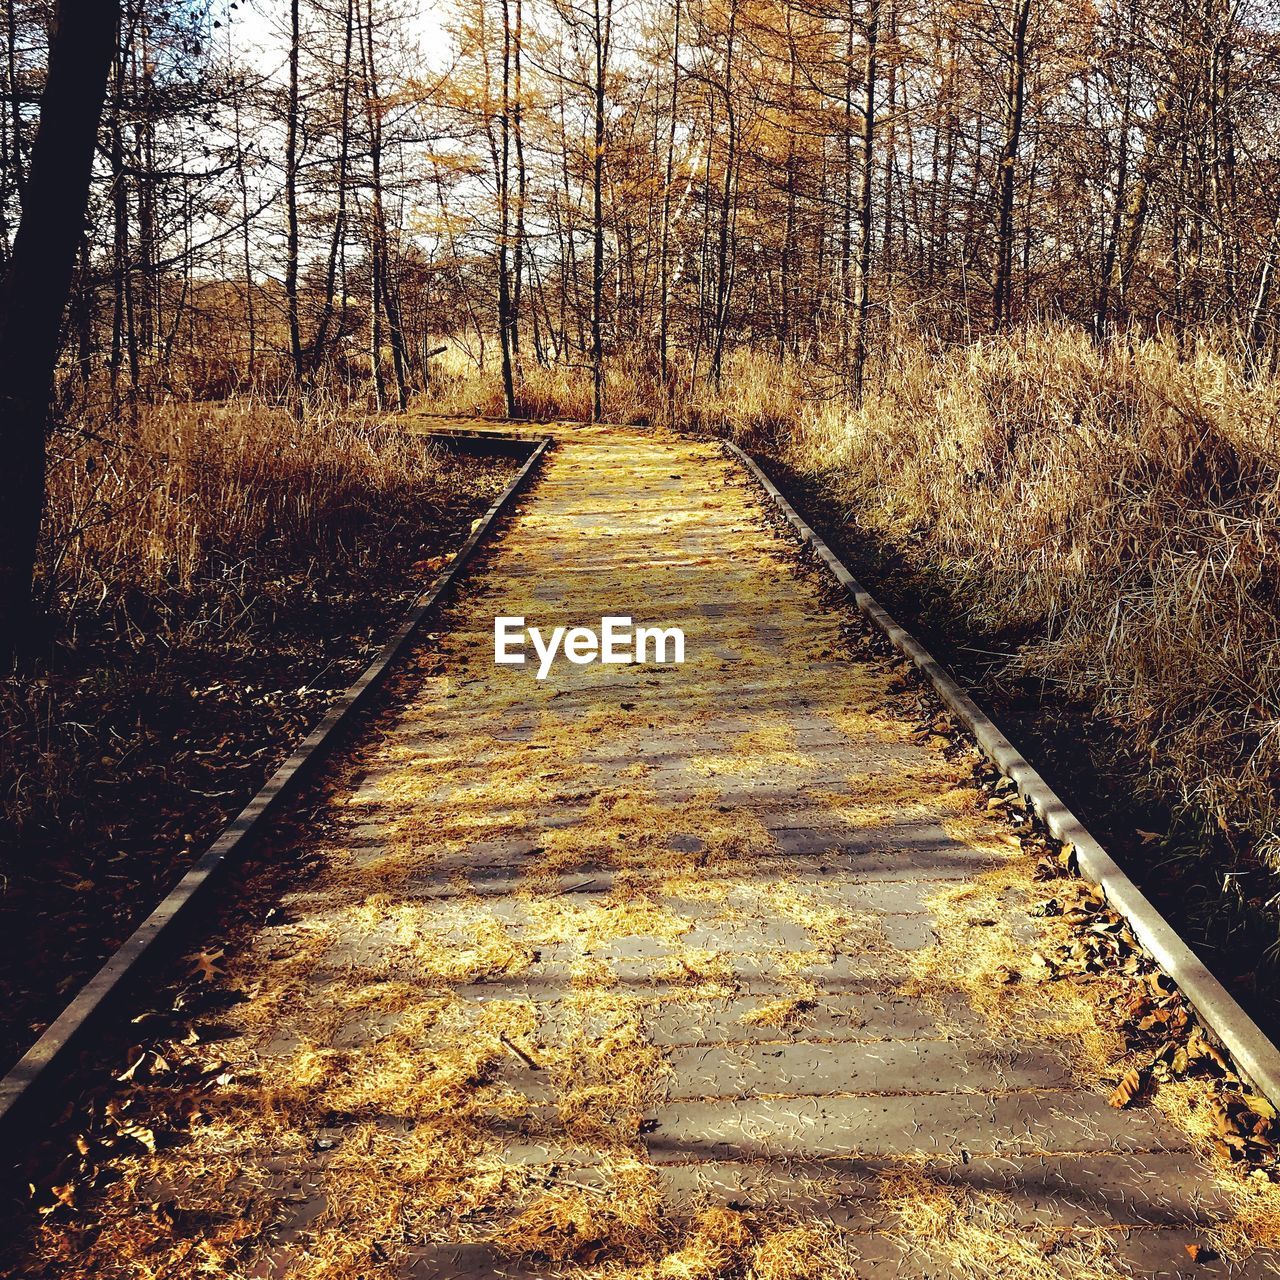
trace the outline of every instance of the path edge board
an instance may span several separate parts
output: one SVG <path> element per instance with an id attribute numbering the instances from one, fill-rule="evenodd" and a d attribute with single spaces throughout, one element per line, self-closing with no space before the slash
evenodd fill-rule
<path id="1" fill-rule="evenodd" d="M 805 544 L 812 549 L 863 615 L 926 677 L 938 695 L 996 766 L 1017 785 L 1018 790 L 1055 837 L 1074 846 L 1080 873 L 1103 891 L 1109 905 L 1123 917 L 1163 971 L 1173 979 L 1204 1022 L 1231 1055 L 1240 1074 L 1273 1103 L 1280 1101 L 1280 1051 L 1079 819 L 953 676 L 881 606 L 794 508 L 759 465 L 733 441 L 722 441 L 727 451 L 738 460 L 766 492 Z"/>
<path id="2" fill-rule="evenodd" d="M 9 1138 L 33 1127 L 55 1090 L 57 1080 L 92 1029 L 128 991 L 139 974 L 204 903 L 215 886 L 246 852 L 254 838 L 296 792 L 339 741 L 342 731 L 368 703 L 417 636 L 419 630 L 530 479 L 554 440 L 548 435 L 524 440 L 529 453 L 521 468 L 482 517 L 433 583 L 408 607 L 398 627 L 371 662 L 242 809 L 220 832 L 170 891 L 81 988 L 52 1023 L 0 1081 L 0 1138 Z M 415 436 L 431 443 L 436 433 L 418 432 Z"/>

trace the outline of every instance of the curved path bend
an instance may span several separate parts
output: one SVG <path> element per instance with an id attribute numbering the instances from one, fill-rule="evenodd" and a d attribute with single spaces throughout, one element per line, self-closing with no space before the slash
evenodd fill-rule
<path id="1" fill-rule="evenodd" d="M 1110 1009 L 1137 980 L 1121 972 L 1053 979 L 1042 959 L 1061 943 L 1080 885 L 1035 879 L 1036 851 L 972 783 L 978 759 L 927 695 L 804 563 L 756 487 L 714 445 L 648 432 L 566 426 L 529 492 L 390 692 L 375 725 L 333 765 L 323 804 L 298 819 L 294 853 L 315 867 L 206 964 L 198 992 L 230 992 L 211 1032 L 208 1017 L 119 1087 L 144 1135 L 120 1146 L 115 1173 L 35 1232 L 23 1276 L 369 1278 L 596 1275 L 686 1278 L 888 1276 L 1088 1277 L 1271 1274 L 1276 1196 L 1203 1160 L 1208 1097 L 1194 1085 L 1165 1086 L 1149 1104 L 1115 1110 L 1106 1098 L 1125 1066 Z M 573 665 L 560 660 L 544 682 L 528 667 L 493 665 L 493 623 L 500 613 L 544 627 L 598 623 L 607 614 L 685 630 L 684 665 Z M 205 1073 L 176 1135 L 163 1123 L 193 1062 Z"/>

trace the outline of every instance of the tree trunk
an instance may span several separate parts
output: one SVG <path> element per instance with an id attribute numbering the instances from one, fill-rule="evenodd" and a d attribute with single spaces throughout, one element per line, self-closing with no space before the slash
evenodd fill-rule
<path id="1" fill-rule="evenodd" d="M 511 313 L 511 343 L 513 362 L 518 373 L 520 366 L 520 321 L 523 297 L 523 282 L 525 267 L 525 210 L 527 195 L 527 176 L 523 139 L 523 9 L 522 0 L 514 0 L 514 26 L 512 44 L 512 83 L 511 124 L 516 163 L 516 187 L 514 207 L 514 236 L 512 270 Z"/>
<path id="2" fill-rule="evenodd" d="M 888 18 L 888 56 L 886 60 L 886 105 L 888 121 L 883 140 L 884 166 L 881 265 L 882 292 L 886 298 L 892 298 L 894 274 L 896 265 L 892 230 L 893 224 L 894 188 L 897 169 L 896 158 L 896 122 L 898 114 L 896 49 L 898 43 L 897 6 L 890 0 Z M 873 19 L 868 14 L 868 31 Z M 905 99 L 906 83 L 902 86 Z M 870 122 L 874 128 L 874 116 Z"/>
<path id="3" fill-rule="evenodd" d="M 117 413 L 120 405 L 119 384 L 126 339 L 127 318 L 131 310 L 130 235 L 128 195 L 124 169 L 125 165 L 122 132 L 123 104 L 123 68 L 119 59 L 115 59 L 114 74 L 113 108 L 110 119 L 111 202 L 113 217 L 113 308 L 109 372 L 112 412 Z"/>
<path id="4" fill-rule="evenodd" d="M 726 151 L 721 189 L 716 262 L 716 285 L 713 344 L 709 373 L 712 382 L 718 384 L 721 377 L 724 350 L 730 316 L 734 277 L 736 270 L 735 234 L 736 228 L 736 176 L 738 161 L 738 121 L 734 95 L 734 57 L 736 46 L 738 9 L 736 0 L 731 0 L 727 22 L 724 91 L 726 123 Z"/>
<path id="5" fill-rule="evenodd" d="M 499 223 L 497 241 L 497 297 L 502 379 L 506 417 L 516 418 L 517 408 L 515 396 L 514 365 L 517 342 L 512 300 L 510 261 L 511 215 L 510 186 L 512 39 L 511 14 L 508 0 L 502 0 L 502 64 L 500 128 L 500 139 L 495 160 Z"/>
<path id="6" fill-rule="evenodd" d="M 299 308 L 299 217 L 297 184 L 299 163 L 299 104 L 300 13 L 299 0 L 290 0 L 290 41 L 288 61 L 288 85 L 285 164 L 286 244 L 285 286 L 289 348 L 293 381 L 293 399 L 296 412 L 300 417 L 303 411 L 304 367 Z"/>
<path id="7" fill-rule="evenodd" d="M 58 0 L 51 39 L 48 75 L 41 102 L 41 118 L 30 161 L 21 220 L 7 272 L 0 287 L 0 454 L 5 460 L 0 472 L 0 664 L 10 665 L 29 630 L 34 559 L 44 500 L 47 416 L 62 319 L 83 228 L 95 144 L 115 42 L 118 6 L 108 0 Z"/>
<path id="8" fill-rule="evenodd" d="M 398 409 L 404 413 L 408 404 L 407 353 L 396 285 L 390 269 L 390 239 L 387 228 L 382 170 L 383 135 L 381 91 L 377 72 L 373 0 L 367 0 L 364 14 L 366 111 L 368 127 L 372 213 L 372 228 L 369 247 L 373 280 L 373 309 L 385 315 L 391 348 Z M 381 337 L 380 332 L 371 335 L 375 364 L 375 384 L 378 388 L 379 409 L 384 408 L 385 388 L 382 384 L 380 355 Z M 370 327 L 380 329 L 380 323 Z"/>
<path id="9" fill-rule="evenodd" d="M 779 269 L 778 361 L 785 361 L 792 349 L 791 312 L 793 261 L 797 214 L 797 142 L 794 131 L 789 131 L 785 167 L 786 206 Z M 788 108 L 793 111 L 797 109 L 797 53 L 794 36 L 791 30 L 792 15 L 789 7 L 787 11 L 788 31 Z"/>
<path id="10" fill-rule="evenodd" d="M 1099 273 L 1099 286 L 1095 305 L 1094 332 L 1096 339 L 1101 341 L 1107 333 L 1112 292 L 1118 285 L 1116 274 L 1119 263 L 1120 242 L 1123 231 L 1129 174 L 1129 135 L 1132 125 L 1133 72 L 1132 55 L 1136 37 L 1137 0 L 1131 0 L 1130 5 L 1120 122 L 1118 130 L 1119 150 L 1112 214 L 1104 246 L 1103 257 Z"/>
<path id="11" fill-rule="evenodd" d="M 997 229 L 993 278 L 992 322 L 995 329 L 1006 327 L 1011 318 L 1014 229 L 1013 217 L 1016 174 L 1024 107 L 1026 68 L 1026 40 L 1031 0 L 1015 0 L 1010 38 L 1008 75 L 1005 108 L 1005 134 L 997 180 Z"/>
<path id="12" fill-rule="evenodd" d="M 329 340 L 329 333 L 336 310 L 335 292 L 340 254 L 347 233 L 347 190 L 349 178 L 351 128 L 351 94 L 354 40 L 355 0 L 346 0 L 345 6 L 339 118 L 339 154 L 335 180 L 337 203 L 326 264 L 322 308 L 311 346 L 310 375 L 314 381 L 324 362 Z"/>
<path id="13" fill-rule="evenodd" d="M 680 28 L 682 0 L 674 0 L 674 6 L 668 128 L 667 132 L 660 233 L 660 281 L 659 364 L 662 383 L 666 385 L 669 379 L 669 334 L 671 279 L 670 246 L 672 214 L 672 196 L 679 87 Z"/>
<path id="14" fill-rule="evenodd" d="M 603 185 L 606 127 L 606 78 L 610 48 L 612 0 L 593 0 L 593 27 L 595 63 L 594 89 L 592 179 L 592 218 L 593 242 L 591 309 L 591 353 L 593 380 L 592 421 L 600 422 L 603 417 L 604 372 L 603 367 L 603 322 L 604 230 Z"/>
<path id="15" fill-rule="evenodd" d="M 1247 369 L 1251 379 L 1259 370 L 1261 357 L 1269 337 L 1270 300 L 1278 246 L 1280 246 L 1280 207 L 1278 207 L 1266 252 L 1263 259 L 1256 291 L 1251 308 L 1247 333 Z"/>
<path id="16" fill-rule="evenodd" d="M 862 167 L 858 214 L 858 273 L 854 325 L 853 353 L 851 367 L 853 400 L 856 405 L 862 404 L 867 347 L 867 331 L 870 303 L 870 275 L 872 251 L 872 193 L 875 117 L 875 83 L 876 79 L 880 0 L 866 0 L 865 33 L 864 87 L 862 121 Z"/>
<path id="17" fill-rule="evenodd" d="M 241 228 L 241 254 L 245 288 L 244 316 L 247 340 L 247 348 L 244 381 L 251 390 L 256 382 L 257 323 L 254 296 L 251 227 L 248 179 L 244 161 L 245 157 L 242 128 L 241 105 L 243 82 L 239 80 L 234 88 L 234 128 L 237 180 L 240 198 Z"/>

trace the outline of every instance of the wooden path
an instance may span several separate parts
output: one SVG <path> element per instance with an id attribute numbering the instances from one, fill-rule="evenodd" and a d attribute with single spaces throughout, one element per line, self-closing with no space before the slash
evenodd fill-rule
<path id="1" fill-rule="evenodd" d="M 1133 981 L 1119 974 L 1051 981 L 1045 964 L 1082 889 L 1068 880 L 1039 883 L 1009 818 L 972 785 L 977 755 L 804 563 L 749 480 L 712 445 L 635 431 L 564 427 L 539 479 L 392 693 L 375 729 L 334 766 L 331 793 L 300 839 L 318 866 L 260 923 L 236 936 L 204 985 L 239 993 L 212 1032 L 172 1046 L 170 1071 L 204 1054 L 213 1071 L 182 1134 L 139 1144 L 121 1174 L 37 1233 L 24 1276 L 369 1278 L 594 1275 L 666 1278 L 895 1276 L 1083 1277 L 1273 1274 L 1265 1243 L 1275 1194 L 1203 1162 L 1195 1086 L 1171 1085 L 1147 1105 L 1115 1110 L 1106 1098 L 1125 1066 L 1108 1007 Z M 596 624 L 603 614 L 685 629 L 685 665 L 556 665 L 548 679 L 493 662 L 493 617 L 502 613 L 539 626 Z"/>

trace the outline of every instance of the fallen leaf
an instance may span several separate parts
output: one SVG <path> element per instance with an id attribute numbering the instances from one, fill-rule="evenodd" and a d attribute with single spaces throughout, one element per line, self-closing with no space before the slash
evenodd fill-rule
<path id="1" fill-rule="evenodd" d="M 1144 1068 L 1134 1067 L 1129 1070 L 1120 1081 L 1108 1099 L 1109 1105 L 1117 1109 L 1121 1109 L 1129 1106 L 1139 1097 L 1145 1085 L 1146 1073 Z"/>
<path id="2" fill-rule="evenodd" d="M 1277 1118 L 1277 1111 L 1274 1105 L 1265 1097 L 1261 1095 L 1254 1095 L 1249 1098 L 1250 1105 L 1254 1112 L 1267 1121 L 1274 1122 Z"/>
<path id="3" fill-rule="evenodd" d="M 189 969 L 189 977 L 198 978 L 202 982 L 210 982 L 223 975 L 225 971 L 221 964 L 225 954 L 225 948 L 205 949 L 198 953 L 191 959 Z"/>

